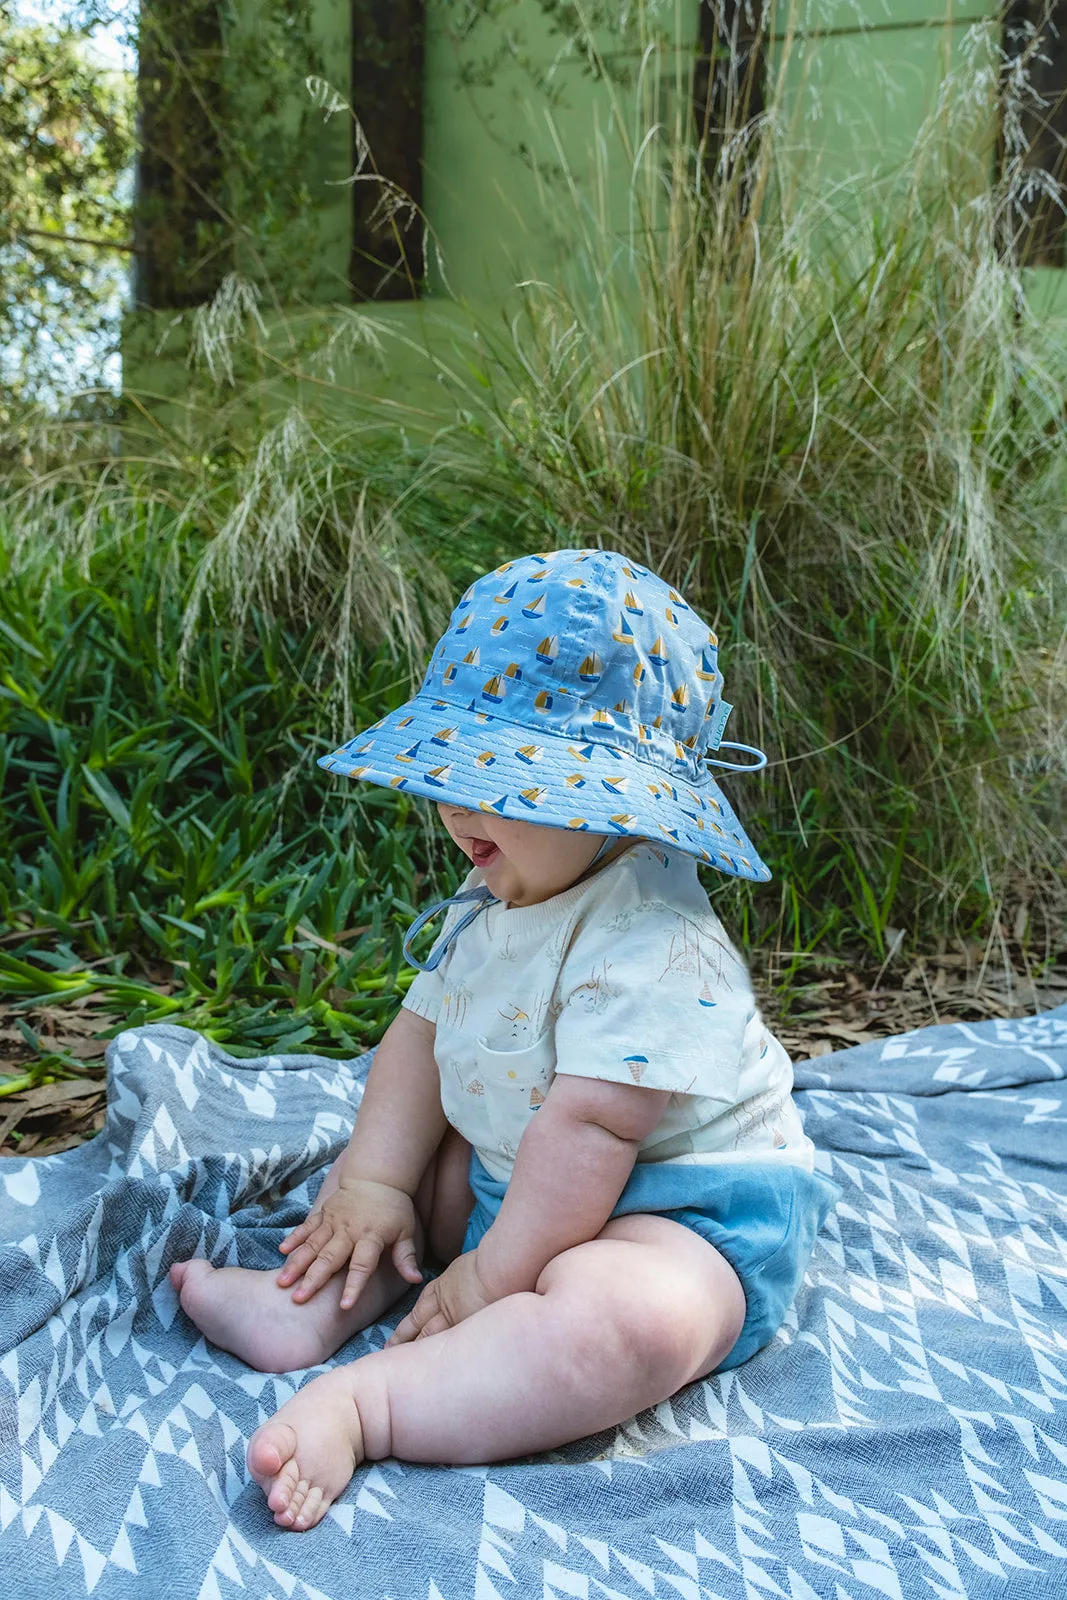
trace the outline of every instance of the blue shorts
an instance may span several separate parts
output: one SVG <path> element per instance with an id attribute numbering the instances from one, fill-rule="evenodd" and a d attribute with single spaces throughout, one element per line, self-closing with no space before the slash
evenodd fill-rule
<path id="1" fill-rule="evenodd" d="M 839 1198 L 842 1190 L 828 1179 L 795 1166 L 750 1163 L 713 1165 L 659 1163 L 637 1163 L 610 1216 L 656 1212 L 698 1233 L 720 1251 L 737 1274 L 746 1295 L 747 1312 L 739 1338 L 717 1371 L 735 1367 L 750 1358 L 774 1336 L 799 1288 L 819 1230 Z M 475 1200 L 463 1244 L 464 1253 L 476 1247 L 497 1215 L 507 1184 L 492 1177 L 473 1151 L 468 1178 Z"/>

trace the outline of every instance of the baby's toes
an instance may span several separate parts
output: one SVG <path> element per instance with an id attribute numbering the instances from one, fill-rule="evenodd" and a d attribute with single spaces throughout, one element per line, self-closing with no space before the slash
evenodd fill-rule
<path id="1" fill-rule="evenodd" d="M 297 1439 L 295 1431 L 290 1425 L 274 1420 L 263 1425 L 255 1431 L 249 1443 L 247 1454 L 247 1463 L 250 1473 L 262 1489 L 269 1494 L 285 1470 L 291 1480 L 290 1487 L 294 1487 L 298 1479 L 295 1458 Z"/>
<path id="2" fill-rule="evenodd" d="M 299 1487 L 305 1491 L 300 1504 L 293 1515 L 292 1503 L 289 1514 L 292 1519 L 288 1525 L 295 1531 L 305 1531 L 319 1522 L 327 1509 L 329 1502 L 325 1497 L 322 1489 L 317 1486 L 308 1487 L 302 1483 Z"/>
<path id="3" fill-rule="evenodd" d="M 276 1514 L 276 1521 L 279 1515 L 284 1515 L 291 1520 L 296 1515 L 309 1487 L 308 1481 L 300 1479 L 299 1469 L 295 1460 L 288 1461 L 271 1483 L 267 1495 L 267 1503 L 270 1510 Z"/>

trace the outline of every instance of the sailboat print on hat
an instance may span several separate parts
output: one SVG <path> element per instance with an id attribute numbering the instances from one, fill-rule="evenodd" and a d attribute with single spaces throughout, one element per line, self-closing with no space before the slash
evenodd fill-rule
<path id="1" fill-rule="evenodd" d="M 592 743 L 587 743 L 576 747 L 574 746 L 568 746 L 568 750 L 577 760 L 588 761 L 591 759 L 593 751 L 596 749 L 596 745 Z"/>
<path id="2" fill-rule="evenodd" d="M 517 757 L 525 763 L 530 764 L 540 761 L 543 757 L 544 752 L 543 747 L 535 745 L 525 745 L 517 749 L 516 753 Z"/>
<path id="3" fill-rule="evenodd" d="M 475 646 L 463 656 L 463 664 L 467 664 L 476 666 L 480 665 L 480 651 L 479 647 Z"/>
<path id="4" fill-rule="evenodd" d="M 603 673 L 603 662 L 595 651 L 583 659 L 578 670 L 578 676 L 583 683 L 596 683 Z"/>
<path id="5" fill-rule="evenodd" d="M 445 672 L 442 679 L 443 685 L 448 686 L 454 681 L 458 674 L 458 663 L 450 663 Z"/>
<path id="6" fill-rule="evenodd" d="M 497 758 L 495 752 L 491 751 L 482 751 L 475 757 L 475 765 L 479 768 L 485 768 L 494 764 Z"/>
<path id="7" fill-rule="evenodd" d="M 503 699 L 506 692 L 502 675 L 495 674 L 483 684 L 482 697 L 494 703 L 500 703 Z"/>
<path id="8" fill-rule="evenodd" d="M 452 769 L 451 764 L 430 769 L 423 774 L 425 781 L 440 788 L 446 786 L 451 776 Z"/>
<path id="9" fill-rule="evenodd" d="M 637 820 L 635 814 L 622 813 L 610 815 L 608 820 L 615 827 L 623 832 L 628 832 Z"/>
<path id="10" fill-rule="evenodd" d="M 717 675 L 716 663 L 708 649 L 704 647 L 701 660 L 701 666 L 697 670 L 696 676 L 703 681 L 714 681 Z"/>
<path id="11" fill-rule="evenodd" d="M 715 1007 L 718 1003 L 706 979 L 697 1000 L 701 1006 L 709 1008 Z"/>
<path id="12" fill-rule="evenodd" d="M 602 708 L 596 708 L 592 714 L 592 722 L 600 726 L 615 727 L 616 725 L 608 711 Z"/>
<path id="13" fill-rule="evenodd" d="M 517 588 L 517 583 L 513 583 L 510 587 L 504 590 L 502 594 L 494 595 L 493 599 L 495 603 L 507 605 L 513 597 Z"/>
<path id="14" fill-rule="evenodd" d="M 587 781 L 581 774 L 573 773 L 565 777 L 565 785 L 568 787 L 580 788 L 585 786 Z"/>
<path id="15" fill-rule="evenodd" d="M 536 658 L 543 663 L 550 664 L 555 661 L 558 654 L 558 636 L 550 636 L 540 641 L 536 649 Z"/>
<path id="16" fill-rule="evenodd" d="M 496 619 L 492 625 L 490 631 L 494 635 L 498 635 L 505 631 L 509 625 L 509 618 L 502 616 Z"/>
<path id="17" fill-rule="evenodd" d="M 554 697 L 549 691 L 539 691 L 535 698 L 534 705 L 535 712 L 543 713 L 547 713 L 552 710 L 554 703 Z"/>
<path id="18" fill-rule="evenodd" d="M 518 797 L 522 803 L 531 808 L 535 808 L 542 804 L 549 792 L 546 787 L 534 787 L 527 789 L 520 790 Z"/>
<path id="19" fill-rule="evenodd" d="M 677 628 L 679 624 L 677 616 L 671 608 L 667 606 L 664 613 L 666 620 L 672 627 Z"/>
<path id="20" fill-rule="evenodd" d="M 491 801 L 479 801 L 479 808 L 486 812 L 491 812 L 497 814 L 503 814 L 508 798 L 507 793 Z"/>
<path id="21" fill-rule="evenodd" d="M 689 704 L 690 695 L 688 685 L 683 683 L 675 688 L 671 696 L 670 703 L 673 710 L 678 711 L 685 711 Z"/>
<path id="22" fill-rule="evenodd" d="M 460 633 L 470 627 L 474 620 L 474 612 L 469 610 L 456 626 L 455 632 Z"/>
<path id="23" fill-rule="evenodd" d="M 527 618 L 534 619 L 541 617 L 544 612 L 546 602 L 545 596 L 542 592 L 537 597 L 532 604 L 522 606 L 522 615 Z"/>
<path id="24" fill-rule="evenodd" d="M 644 608 L 642 607 L 638 598 L 631 590 L 628 590 L 624 597 L 624 609 L 632 615 L 641 616 L 644 614 Z"/>
<path id="25" fill-rule="evenodd" d="M 652 665 L 662 669 L 668 664 L 670 654 L 666 651 L 662 637 L 658 635 L 649 652 L 649 659 Z"/>
<path id="26" fill-rule="evenodd" d="M 588 820 L 582 817 L 569 818 L 566 825 L 570 829 L 578 831 L 587 831 L 589 827 Z"/>
<path id="27" fill-rule="evenodd" d="M 408 747 L 405 751 L 399 752 L 394 756 L 394 761 L 408 763 L 413 762 L 416 758 L 422 740 L 415 742 L 412 746 Z"/>
<path id="28" fill-rule="evenodd" d="M 644 663 L 640 661 L 635 665 L 633 672 L 633 682 L 635 687 L 639 687 L 645 676 L 646 670 Z"/>
<path id="29" fill-rule="evenodd" d="M 621 794 L 626 792 L 629 784 L 629 778 L 624 776 L 617 778 L 602 778 L 601 781 L 603 787 L 611 794 Z"/>
<path id="30" fill-rule="evenodd" d="M 678 592 L 671 587 L 668 591 L 669 599 L 682 610 L 691 610 L 688 604 Z"/>
<path id="31" fill-rule="evenodd" d="M 636 648 L 636 640 L 633 630 L 622 613 L 620 613 L 618 627 L 613 631 L 611 636 L 614 641 L 624 644 L 628 644 Z"/>
<path id="32" fill-rule="evenodd" d="M 624 564 L 622 569 L 625 575 L 632 580 L 648 576 L 648 569 L 641 568 L 634 563 Z"/>

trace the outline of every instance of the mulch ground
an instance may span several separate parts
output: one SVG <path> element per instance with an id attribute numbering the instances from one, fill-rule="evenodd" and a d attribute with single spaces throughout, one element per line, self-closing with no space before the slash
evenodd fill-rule
<path id="1" fill-rule="evenodd" d="M 753 976 L 763 1015 L 796 1061 L 816 1057 L 927 1025 L 1030 1015 L 1067 1002 L 1067 960 L 1034 978 L 1022 950 L 1003 948 L 1001 965 L 994 967 L 981 946 L 873 969 L 841 959 L 805 958 L 788 979 L 790 959 L 777 953 L 755 965 Z M 71 1005 L 23 1010 L 0 1004 L 0 1076 L 24 1074 L 36 1055 L 18 1021 L 21 1017 L 44 1049 L 85 1065 L 79 1075 L 0 1097 L 0 1156 L 48 1155 L 71 1148 L 92 1137 L 103 1125 L 106 1102 L 103 1059 L 111 1033 L 121 1022 L 88 997 Z"/>

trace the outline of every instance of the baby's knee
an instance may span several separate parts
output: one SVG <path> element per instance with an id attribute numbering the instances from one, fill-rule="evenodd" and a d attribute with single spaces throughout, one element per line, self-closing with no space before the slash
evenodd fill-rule
<path id="1" fill-rule="evenodd" d="M 557 1315 L 566 1319 L 569 1350 L 573 1349 L 575 1362 L 587 1362 L 592 1373 L 610 1368 L 643 1374 L 644 1385 L 666 1396 L 713 1369 L 737 1342 L 746 1314 L 745 1297 L 738 1278 L 720 1256 L 715 1273 L 693 1276 L 662 1260 L 644 1256 L 621 1263 L 615 1256 L 619 1246 L 627 1250 L 643 1248 L 618 1241 L 608 1260 L 602 1239 L 568 1249 L 548 1263 L 538 1279 L 537 1292 L 547 1296 Z"/>

